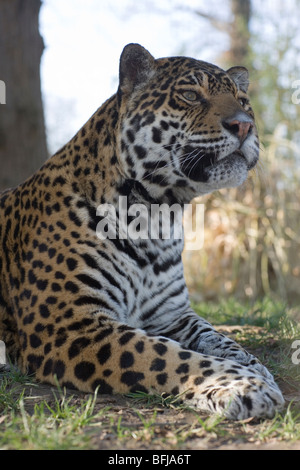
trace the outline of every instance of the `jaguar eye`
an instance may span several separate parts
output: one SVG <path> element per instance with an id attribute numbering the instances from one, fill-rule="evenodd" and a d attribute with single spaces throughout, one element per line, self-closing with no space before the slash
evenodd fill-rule
<path id="1" fill-rule="evenodd" d="M 239 98 L 238 100 L 242 107 L 245 107 L 247 103 L 247 99 L 245 98 Z"/>
<path id="2" fill-rule="evenodd" d="M 182 95 L 186 100 L 191 101 L 196 101 L 198 98 L 198 94 L 196 92 L 192 91 L 188 90 L 190 91 L 186 91 L 182 93 Z"/>

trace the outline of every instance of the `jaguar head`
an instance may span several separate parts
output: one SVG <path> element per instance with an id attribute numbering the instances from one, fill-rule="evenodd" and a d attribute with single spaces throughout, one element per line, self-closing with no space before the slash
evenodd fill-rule
<path id="1" fill-rule="evenodd" d="M 162 199 L 164 195 L 172 195 L 181 202 L 190 200 L 195 196 L 211 192 L 221 188 L 238 186 L 246 180 L 249 170 L 255 166 L 259 157 L 259 142 L 253 114 L 247 93 L 249 82 L 247 69 L 243 67 L 233 67 L 226 71 L 209 63 L 185 57 L 164 58 L 155 60 L 151 54 L 141 46 L 136 44 L 129 44 L 124 48 L 120 61 L 120 81 L 117 95 L 120 113 L 119 152 L 122 170 L 125 176 L 142 184 L 152 196 Z"/>

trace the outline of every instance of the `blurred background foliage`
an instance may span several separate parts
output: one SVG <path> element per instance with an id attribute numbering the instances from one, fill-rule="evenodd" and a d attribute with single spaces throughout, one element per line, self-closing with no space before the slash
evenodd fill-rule
<path id="1" fill-rule="evenodd" d="M 219 191 L 196 202 L 205 203 L 205 242 L 202 250 L 184 252 L 185 275 L 192 297 L 196 300 L 216 300 L 232 296 L 253 300 L 267 295 L 294 303 L 300 301 L 300 219 L 299 215 L 300 193 L 300 106 L 292 98 L 300 95 L 293 86 L 300 77 L 300 0 L 212 0 L 208 3 L 201 0 L 145 0 L 141 1 L 127 0 L 110 2 L 90 0 L 84 3 L 86 9 L 101 11 L 101 5 L 109 4 L 111 9 L 124 23 L 134 16 L 149 20 L 144 26 L 151 29 L 153 38 L 161 32 L 161 25 L 172 25 L 174 33 L 174 50 L 167 55 L 189 55 L 216 63 L 224 68 L 236 65 L 248 66 L 251 80 L 250 93 L 261 141 L 261 162 L 241 188 Z M 33 96 L 28 87 L 33 85 L 32 75 L 25 83 L 24 76 L 27 65 L 24 51 L 12 80 L 3 75 L 5 69 L 8 77 L 11 72 L 12 40 L 8 39 L 11 29 L 8 21 L 13 21 L 15 49 L 31 51 L 36 43 L 37 56 L 34 76 L 39 80 L 41 48 L 37 13 L 42 3 L 38 0 L 0 0 L 0 19 L 3 26 L 0 31 L 0 78 L 14 84 L 18 94 L 16 98 L 7 96 L 6 115 L 16 112 L 9 108 L 9 103 L 20 103 L 21 97 Z M 31 157 L 38 154 L 45 143 L 42 118 L 31 110 L 32 103 L 23 103 L 21 111 L 17 109 L 16 117 L 8 119 L 0 109 L 0 188 L 15 183 L 16 167 L 21 168 L 20 159 L 26 164 L 26 171 L 17 178 L 25 178 L 36 169 L 37 161 Z M 74 114 L 66 109 L 64 122 L 56 118 L 47 142 L 58 139 Z M 24 128 L 24 144 L 13 137 L 8 143 L 7 135 L 21 126 L 20 119 L 23 126 L 30 123 L 31 129 Z M 57 106 L 60 117 L 67 99 L 58 99 Z M 72 2 L 72 21 L 76 21 L 76 8 L 81 2 Z M 116 40 L 116 34 L 123 35 L 121 30 L 111 32 L 106 41 Z M 33 8 L 30 21 L 24 19 L 25 8 Z M 26 144 L 26 136 L 30 135 L 36 150 Z M 37 139 L 32 133 L 40 124 L 42 128 Z M 44 106 L 51 110 L 44 95 Z M 27 23 L 37 27 L 24 28 Z M 30 63 L 30 74 L 35 66 Z M 45 125 L 49 129 L 49 117 Z M 98 44 L 89 44 L 97 49 Z M 24 119 L 27 114 L 31 120 Z M 155 22 L 160 17 L 164 20 Z"/>
<path id="2" fill-rule="evenodd" d="M 295 81 L 300 79 L 300 49 L 299 45 L 300 21 L 298 14 L 300 7 L 300 1 L 282 2 L 259 2 L 259 8 L 253 9 L 254 1 L 231 0 L 231 23 L 227 31 L 230 37 L 230 48 L 219 58 L 224 67 L 239 63 L 248 66 L 251 81 L 250 94 L 252 104 L 255 111 L 261 142 L 261 163 L 241 188 L 220 191 L 198 201 L 205 204 L 205 240 L 203 249 L 198 252 L 184 252 L 186 279 L 195 300 L 215 299 L 234 295 L 241 299 L 253 299 L 267 295 L 293 303 L 299 303 L 300 295 L 300 105 L 293 101 Z"/>

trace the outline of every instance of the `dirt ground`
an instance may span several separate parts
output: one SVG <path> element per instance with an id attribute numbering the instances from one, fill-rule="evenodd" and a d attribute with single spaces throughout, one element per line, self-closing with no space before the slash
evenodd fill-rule
<path id="1" fill-rule="evenodd" d="M 225 420 L 215 426 L 208 421 L 213 419 L 195 412 L 178 408 L 167 408 L 163 406 L 137 403 L 133 399 L 120 396 L 100 395 L 96 400 L 94 411 L 95 419 L 92 425 L 87 427 L 83 430 L 91 435 L 91 448 L 105 450 L 235 450 L 300 450 L 300 440 L 290 442 L 284 439 L 271 435 L 264 438 L 258 436 L 263 434 L 265 428 L 269 426 L 270 420 L 261 420 L 251 419 L 240 422 L 232 422 Z M 46 400 L 49 405 L 54 407 L 57 390 L 45 385 L 28 386 L 25 394 L 28 398 L 24 401 L 26 412 L 32 413 L 35 404 Z M 78 404 L 88 396 L 84 394 L 72 391 L 67 391 L 70 406 Z M 285 393 L 287 401 L 300 398 Z M 97 418 L 97 412 L 107 410 Z M 204 425 L 199 422 L 199 417 Z"/>

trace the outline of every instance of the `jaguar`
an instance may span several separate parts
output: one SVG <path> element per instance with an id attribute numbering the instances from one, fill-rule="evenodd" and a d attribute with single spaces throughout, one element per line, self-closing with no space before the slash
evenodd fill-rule
<path id="1" fill-rule="evenodd" d="M 243 183 L 259 159 L 259 139 L 248 95 L 249 75 L 246 68 L 237 66 L 226 71 L 207 62 L 181 56 L 156 59 L 140 44 L 128 44 L 120 55 L 118 91 L 100 107 L 74 137 L 27 180 L 15 188 L 6 190 L 0 194 L 0 337 L 5 343 L 10 361 L 26 373 L 34 375 L 37 381 L 91 393 L 122 394 L 141 392 L 180 396 L 184 402 L 204 413 L 217 414 L 236 420 L 252 417 L 270 417 L 284 405 L 283 397 L 270 372 L 252 355 L 231 339 L 218 332 L 210 323 L 196 314 L 191 307 L 182 264 L 183 238 L 173 236 L 179 219 L 171 216 L 170 237 L 124 237 L 119 208 L 120 198 L 126 199 L 129 222 L 136 208 L 176 204 L 182 207 L 194 198 L 222 188 L 235 187 Z M 110 236 L 109 228 L 99 237 L 99 224 L 109 221 L 110 210 L 100 214 L 99 207 L 114 208 L 116 235 Z"/>

